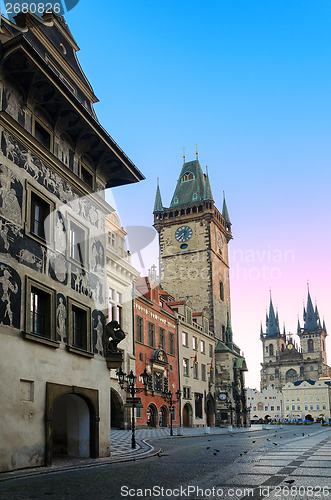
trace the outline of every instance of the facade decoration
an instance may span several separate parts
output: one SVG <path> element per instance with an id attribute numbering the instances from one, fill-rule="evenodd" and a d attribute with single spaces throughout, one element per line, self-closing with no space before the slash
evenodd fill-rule
<path id="1" fill-rule="evenodd" d="M 110 456 L 110 400 L 109 371 L 104 354 L 104 327 L 108 313 L 105 251 L 106 247 L 105 219 L 112 209 L 105 201 L 104 189 L 143 180 L 140 172 L 98 122 L 93 107 L 97 99 L 76 58 L 78 47 L 63 18 L 53 13 L 45 13 L 41 18 L 30 13 L 20 13 L 13 24 L 1 16 L 0 97 L 0 372 L 1 380 L 6 380 L 1 401 L 3 417 L 0 424 L 1 444 L 0 471 L 43 465 L 49 465 L 58 453 L 86 457 Z M 59 49 L 61 43 L 66 48 L 65 53 Z M 46 407 L 47 420 L 42 418 Z M 55 70 L 61 66 L 61 75 Z"/>
<path id="2" fill-rule="evenodd" d="M 247 400 L 247 405 L 250 409 L 251 423 L 257 423 L 261 422 L 265 423 L 271 421 L 279 421 L 283 419 L 283 396 L 280 391 L 271 386 L 269 386 L 260 392 L 255 389 L 247 388 L 246 398 Z"/>
<path id="3" fill-rule="evenodd" d="M 323 377 L 316 381 L 312 380 L 302 380 L 285 384 L 282 390 L 284 415 L 284 420 L 291 422 L 295 421 L 304 422 L 311 422 L 316 421 L 329 422 L 331 418 L 331 379 L 327 377 Z"/>

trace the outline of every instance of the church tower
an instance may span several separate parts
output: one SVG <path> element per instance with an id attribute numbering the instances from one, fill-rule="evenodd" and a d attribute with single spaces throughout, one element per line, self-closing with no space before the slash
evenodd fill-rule
<path id="1" fill-rule="evenodd" d="M 317 304 L 314 309 L 308 287 L 308 294 L 307 305 L 304 309 L 303 315 L 304 323 L 303 329 L 298 322 L 298 329 L 297 333 L 300 338 L 300 342 L 304 360 L 307 361 L 318 361 L 318 376 L 327 376 L 327 359 L 326 354 L 325 339 L 327 335 L 326 329 L 324 321 L 322 326 L 319 316 Z"/>
<path id="2" fill-rule="evenodd" d="M 154 210 L 154 226 L 159 235 L 161 262 L 161 279 L 162 287 L 178 299 L 190 299 L 194 310 L 200 311 L 205 308 L 209 317 L 210 327 L 217 338 L 226 342 L 227 308 L 230 304 L 230 296 L 228 244 L 232 238 L 231 225 L 226 203 L 224 197 L 222 212 L 217 209 L 214 203 L 208 173 L 203 174 L 196 152 L 196 160 L 188 162 L 184 161 L 169 208 L 163 207 L 159 185 L 157 189 Z"/>

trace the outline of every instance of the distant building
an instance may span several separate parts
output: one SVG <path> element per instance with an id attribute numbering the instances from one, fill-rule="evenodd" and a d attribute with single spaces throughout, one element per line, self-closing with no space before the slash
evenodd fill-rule
<path id="1" fill-rule="evenodd" d="M 141 277 L 137 279 L 135 287 L 135 299 L 134 303 L 135 319 L 135 350 L 137 387 L 142 387 L 142 381 L 140 375 L 146 370 L 149 376 L 147 390 L 137 395 L 142 399 L 143 407 L 136 410 L 138 428 L 153 428 L 168 427 L 170 423 L 170 410 L 169 403 L 162 397 L 165 391 L 173 393 L 173 400 L 176 400 L 176 393 L 179 389 L 178 366 L 178 347 L 176 318 L 168 303 L 169 298 L 167 293 L 160 288 L 155 280 L 155 275 L 147 277 Z M 179 403 L 173 404 L 172 413 L 173 426 L 178 427 L 180 423 Z"/>
<path id="2" fill-rule="evenodd" d="M 122 370 L 129 375 L 131 369 L 135 373 L 134 337 L 133 333 L 134 329 L 134 313 L 133 309 L 134 291 L 134 281 L 138 278 L 139 273 L 131 264 L 131 255 L 125 250 L 125 239 L 126 233 L 121 226 L 120 219 L 116 213 L 112 212 L 106 219 L 106 264 L 108 295 L 108 310 L 107 323 L 115 319 L 119 323 L 126 336 L 124 340 L 119 344 L 118 348 L 123 354 Z M 111 428 L 125 429 L 131 427 L 131 413 L 129 409 L 125 407 L 125 393 L 120 388 L 116 374 L 117 369 L 111 369 Z"/>
<path id="3" fill-rule="evenodd" d="M 330 407 L 331 409 L 331 379 L 327 378 L 325 379 L 321 379 L 316 381 L 310 380 L 298 381 L 286 384 L 282 389 L 283 395 L 284 418 L 290 421 L 297 420 L 329 420 L 331 417 Z"/>
<path id="4" fill-rule="evenodd" d="M 247 388 L 247 406 L 250 410 L 250 415 L 251 423 L 255 423 L 260 420 L 267 421 L 277 421 L 282 419 L 283 415 L 282 393 L 276 389 L 270 386 L 269 386 L 260 392 L 255 389 Z"/>
<path id="5" fill-rule="evenodd" d="M 216 405 L 214 396 L 215 390 L 215 371 L 214 367 L 215 347 L 216 344 L 214 335 L 209 331 L 209 321 L 204 311 L 202 312 L 194 312 L 190 301 L 182 301 L 177 301 L 169 302 L 169 305 L 176 315 L 178 326 L 179 364 L 180 385 L 182 396 L 180 404 L 181 410 L 181 425 L 184 427 L 194 427 L 215 426 L 215 419 Z"/>
<path id="6" fill-rule="evenodd" d="M 280 391 L 285 384 L 302 380 L 310 380 L 317 381 L 321 377 L 329 377 L 331 374 L 331 369 L 327 364 L 326 347 L 325 343 L 327 334 L 324 319 L 321 323 L 317 306 L 313 307 L 312 301 L 308 289 L 308 294 L 307 305 L 304 309 L 304 325 L 302 329 L 298 320 L 297 334 L 301 340 L 298 346 L 291 335 L 286 335 L 285 326 L 282 334 L 280 330 L 278 312 L 275 315 L 273 304 L 270 297 L 269 314 L 266 315 L 266 330 L 264 333 L 261 325 L 261 332 L 260 336 L 263 348 L 263 360 L 261 372 L 261 391 L 270 385 Z"/>

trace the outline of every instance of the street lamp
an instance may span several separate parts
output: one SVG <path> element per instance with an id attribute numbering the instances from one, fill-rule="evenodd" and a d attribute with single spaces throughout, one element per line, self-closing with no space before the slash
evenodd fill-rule
<path id="1" fill-rule="evenodd" d="M 181 395 L 181 391 L 178 389 L 175 394 L 176 398 L 176 400 L 172 400 L 174 395 L 170 390 L 168 391 L 163 391 L 162 396 L 165 401 L 169 403 L 170 419 L 170 435 L 173 436 L 173 405 L 180 401 Z"/>
<path id="2" fill-rule="evenodd" d="M 145 368 L 144 372 L 141 375 L 143 382 L 144 387 L 140 388 L 136 387 L 136 377 L 131 369 L 130 373 L 127 375 L 120 367 L 117 373 L 118 382 L 121 388 L 121 389 L 125 391 L 131 395 L 132 413 L 132 423 L 131 427 L 132 431 L 132 436 L 131 445 L 132 449 L 136 449 L 135 430 L 135 414 L 136 402 L 135 395 L 145 390 L 146 390 L 149 376 Z"/>

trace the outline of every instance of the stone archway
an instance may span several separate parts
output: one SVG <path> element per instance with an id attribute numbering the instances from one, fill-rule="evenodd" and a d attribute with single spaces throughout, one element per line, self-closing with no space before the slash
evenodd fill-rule
<path id="1" fill-rule="evenodd" d="M 74 394 L 65 394 L 55 400 L 53 408 L 53 428 L 52 451 L 52 457 L 62 455 L 66 455 L 70 457 L 90 457 L 90 412 L 87 404 L 82 397 Z"/>
<path id="2" fill-rule="evenodd" d="M 157 427 L 157 421 L 158 415 L 156 406 L 154 404 L 150 404 L 147 409 L 146 415 L 147 417 L 147 423 L 148 427 Z"/>
<path id="3" fill-rule="evenodd" d="M 209 393 L 206 399 L 206 422 L 208 427 L 213 427 L 215 424 L 215 402 L 213 396 Z"/>
<path id="4" fill-rule="evenodd" d="M 167 427 L 168 425 L 168 410 L 166 406 L 164 405 L 162 405 L 159 410 L 159 427 Z"/>
<path id="5" fill-rule="evenodd" d="M 75 386 L 69 386 L 46 382 L 46 465 L 49 466 L 52 464 L 53 455 L 61 453 L 71 456 L 88 456 L 96 459 L 99 455 L 99 410 L 98 391 L 94 389 L 83 388 Z"/>
<path id="6" fill-rule="evenodd" d="M 193 424 L 192 419 L 193 415 L 192 406 L 188 403 L 186 403 L 183 408 L 183 427 L 192 427 Z"/>
<path id="7" fill-rule="evenodd" d="M 117 391 L 115 391 L 112 387 L 111 392 L 111 428 L 119 429 L 123 429 L 125 428 L 124 421 L 124 405 L 122 400 L 120 396 Z"/>

